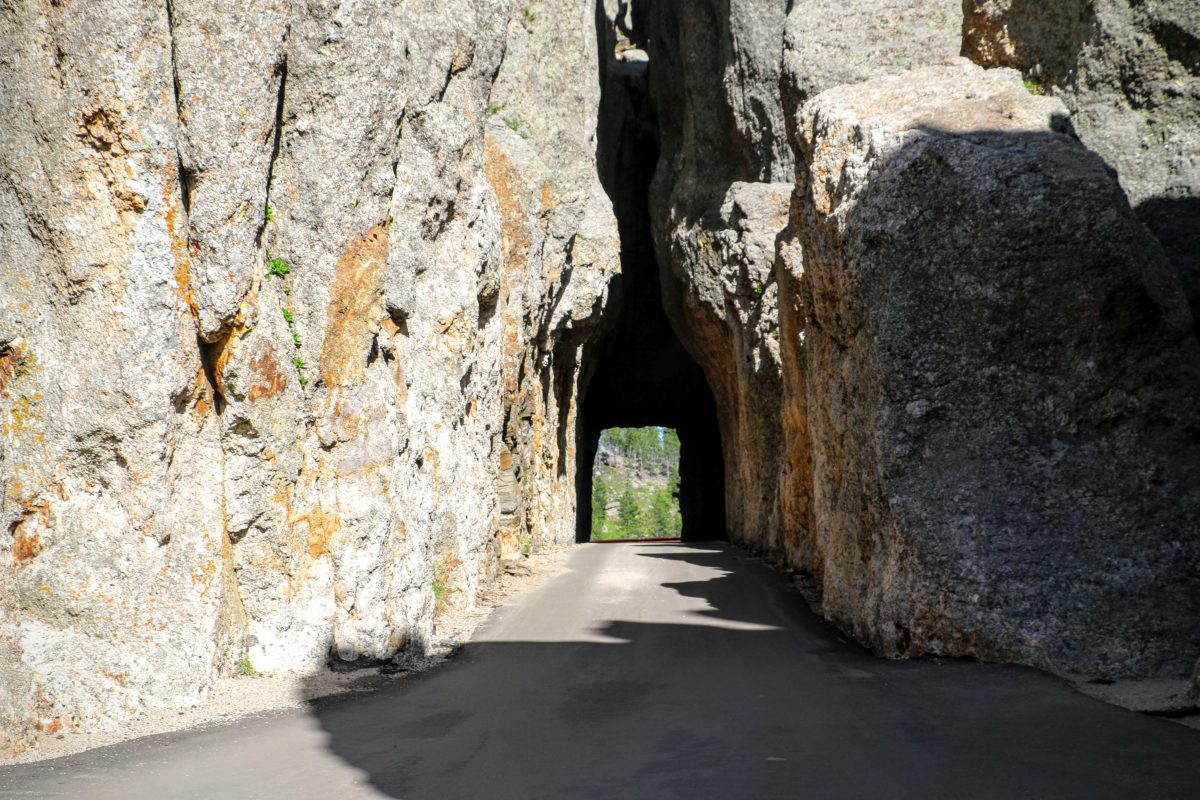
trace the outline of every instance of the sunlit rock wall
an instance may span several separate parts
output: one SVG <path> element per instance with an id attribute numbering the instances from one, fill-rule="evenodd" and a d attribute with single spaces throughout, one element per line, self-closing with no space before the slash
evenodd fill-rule
<path id="1" fill-rule="evenodd" d="M 266 3 L 249 10 L 185 0 L 157 7 L 116 1 L 4 4 L 0 14 L 0 420 L 3 505 L 0 533 L 0 709 L 7 751 L 28 745 L 32 731 L 104 727 L 150 707 L 193 703 L 240 658 L 263 670 L 311 669 L 331 656 L 385 658 L 422 649 L 430 637 L 437 581 L 445 602 L 469 605 L 500 562 L 526 548 L 573 540 L 573 414 L 578 353 L 607 291 L 618 250 L 610 207 L 596 179 L 593 150 L 598 96 L 593 10 L 564 0 L 516 3 Z"/>

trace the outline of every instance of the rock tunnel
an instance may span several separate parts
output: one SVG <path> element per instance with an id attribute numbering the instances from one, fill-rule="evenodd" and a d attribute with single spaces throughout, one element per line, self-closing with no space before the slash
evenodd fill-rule
<path id="1" fill-rule="evenodd" d="M 579 413 L 576 423 L 576 542 L 587 542 L 591 534 L 590 508 L 593 466 L 601 430 L 612 427 L 662 426 L 676 429 L 680 438 L 680 505 L 683 541 L 726 539 L 724 470 L 718 418 L 713 393 L 699 364 L 683 345 L 663 306 L 664 288 L 678 292 L 676 279 L 659 264 L 654 247 L 649 205 L 651 184 L 659 161 L 658 132 L 648 93 L 648 61 L 639 48 L 645 44 L 624 5 L 615 26 L 597 3 L 597 30 L 601 91 L 597 145 L 597 167 L 601 183 L 612 202 L 620 239 L 620 275 L 614 280 L 599 329 L 582 351 L 579 382 Z M 616 57 L 617 44 L 625 45 L 634 56 Z"/>
<path id="2" fill-rule="evenodd" d="M 395 659 L 429 644 L 440 607 L 469 603 L 521 558 L 589 537 L 592 469 L 602 429 L 659 425 L 679 432 L 683 539 L 726 539 L 803 575 L 824 616 L 878 653 L 963 655 L 1109 679 L 1191 675 L 1199 652 L 1200 452 L 1195 247 L 1195 98 L 1160 80 L 1163 65 L 1194 76 L 1192 18 L 1160 5 L 1113 0 L 1135 16 L 1098 15 L 1082 0 L 1062 5 L 1081 24 L 1071 37 L 1035 2 L 548 0 L 409 5 L 363 0 L 331 19 L 327 4 L 280 4 L 259 12 L 181 4 L 124 4 L 128 13 L 99 15 L 80 0 L 7 12 L 0 37 L 16 56 L 0 65 L 0 256 L 0 558 L 0 747 L 17 753 L 55 725 L 92 729 L 137 707 L 168 707 L 203 695 L 244 659 L 262 672 L 319 669 L 330 659 Z M 246 62 L 247 78 L 231 86 L 225 64 Z"/>

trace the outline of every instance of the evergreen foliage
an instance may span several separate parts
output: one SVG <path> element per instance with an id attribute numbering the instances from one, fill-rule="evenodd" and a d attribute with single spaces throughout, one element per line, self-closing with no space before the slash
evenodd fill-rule
<path id="1" fill-rule="evenodd" d="M 598 457 L 593 479 L 591 516 L 593 540 L 613 539 L 674 537 L 680 534 L 682 523 L 678 505 L 680 443 L 674 429 L 652 428 L 616 428 L 603 430 L 598 450 L 611 458 Z M 615 504 L 616 516 L 609 516 L 610 506 Z"/>

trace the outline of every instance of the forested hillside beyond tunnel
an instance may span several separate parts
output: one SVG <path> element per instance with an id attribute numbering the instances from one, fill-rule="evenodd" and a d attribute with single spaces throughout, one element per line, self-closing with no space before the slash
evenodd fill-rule
<path id="1" fill-rule="evenodd" d="M 549 668 L 611 645 L 642 658 L 699 619 L 705 645 L 772 641 L 764 629 L 839 633 L 786 646 L 806 682 L 838 636 L 888 665 L 838 673 L 894 676 L 933 667 L 882 661 L 955 658 L 1035 668 L 1182 720 L 1200 713 L 1200 33 L 1195 2 L 1113 0 L 443 0 L 264 3 L 0 1 L 0 757 L 32 757 L 49 744 L 199 707 L 252 680 L 310 682 L 313 676 L 409 673 L 454 651 L 450 631 L 556 557 L 597 573 L 553 612 L 638 614 L 646 626 L 538 652 Z M 678 437 L 678 515 L 660 504 L 656 525 L 681 541 L 590 547 L 613 502 L 593 493 L 603 432 L 641 427 Z M 767 563 L 787 576 L 795 598 L 729 575 Z M 757 689 L 769 705 L 790 669 L 772 660 Z M 458 717 L 431 710 L 419 730 L 453 731 Z M 620 581 L 654 573 L 642 599 Z M 721 615 L 766 597 L 774 611 Z"/>

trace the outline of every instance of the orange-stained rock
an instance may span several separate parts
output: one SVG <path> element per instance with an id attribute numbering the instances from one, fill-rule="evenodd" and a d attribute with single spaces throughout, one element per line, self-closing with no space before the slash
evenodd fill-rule
<path id="1" fill-rule="evenodd" d="M 386 225 L 376 225 L 347 247 L 338 261 L 330 291 L 326 325 L 320 359 L 320 377 L 330 389 L 351 385 L 362 379 L 366 369 L 367 353 L 372 335 L 384 317 L 382 290 L 383 272 L 387 265 L 389 241 Z"/>

